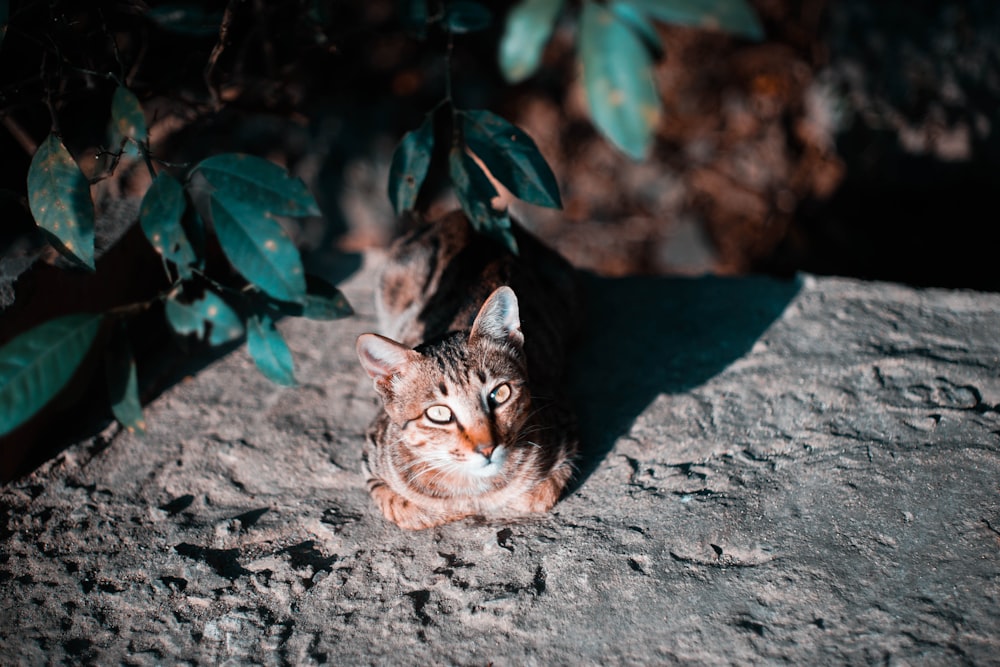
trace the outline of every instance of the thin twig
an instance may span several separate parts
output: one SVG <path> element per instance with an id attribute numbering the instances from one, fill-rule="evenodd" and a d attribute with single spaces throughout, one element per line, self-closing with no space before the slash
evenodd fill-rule
<path id="1" fill-rule="evenodd" d="M 116 318 L 122 318 L 135 315 L 146 311 L 155 303 L 160 300 L 159 296 L 148 301 L 126 304 L 118 306 L 106 311 L 106 315 Z"/>
<path id="2" fill-rule="evenodd" d="M 148 142 L 144 141 L 143 142 L 135 141 L 137 145 L 146 165 L 152 180 L 156 180 L 157 174 L 153 164 L 152 157 L 149 150 Z"/>
<path id="3" fill-rule="evenodd" d="M 45 103 L 50 115 L 51 121 L 51 132 L 57 135 L 61 135 L 58 119 L 52 100 L 52 90 L 48 83 L 45 76 L 48 57 L 47 53 L 43 51 L 40 68 L 42 81 L 45 92 Z"/>
<path id="4" fill-rule="evenodd" d="M 96 176 L 90 179 L 90 184 L 94 185 L 104 180 L 113 176 L 124 154 L 124 150 L 127 139 L 123 137 L 117 152 L 103 149 L 103 147 L 98 149 L 95 158 L 100 158 L 106 156 L 111 156 L 112 160 L 106 169 L 104 174 Z"/>
<path id="5" fill-rule="evenodd" d="M 453 35 L 452 31 L 448 31 L 448 35 L 445 59 L 445 96 L 447 101 L 452 102 L 452 59 L 454 44 Z"/>
<path id="6" fill-rule="evenodd" d="M 202 278 L 218 291 L 221 291 L 237 295 L 243 293 L 243 290 L 238 289 L 227 286 L 220 283 L 215 280 L 203 271 L 195 267 L 191 267 L 191 272 L 196 275 Z"/>
<path id="7" fill-rule="evenodd" d="M 453 34 L 449 29 L 448 34 L 445 58 L 445 98 L 444 102 L 448 105 L 451 116 L 451 123 L 453 139 L 453 147 L 458 146 L 462 143 L 462 139 L 460 127 L 458 120 L 458 110 L 453 100 L 452 93 L 452 60 L 454 43 L 453 38 Z"/>
<path id="8" fill-rule="evenodd" d="M 177 294 L 180 290 L 180 285 L 175 283 L 167 290 L 159 292 L 157 295 L 145 301 L 136 302 L 125 304 L 110 309 L 105 313 L 111 317 L 120 318 L 130 316 L 144 312 L 153 306 L 156 302 L 163 302 Z"/>
<path id="9" fill-rule="evenodd" d="M 150 152 L 150 158 L 156 163 L 163 167 L 175 168 L 182 169 L 187 169 L 191 164 L 187 162 L 171 162 L 158 158 Z"/>
<path id="10" fill-rule="evenodd" d="M 19 123 L 9 115 L 4 114 L 2 118 L 3 124 L 11 135 L 15 138 L 28 155 L 34 155 L 37 150 L 38 146 L 31 136 L 21 127 Z"/>
<path id="11" fill-rule="evenodd" d="M 125 85 L 125 69 L 121 57 L 117 42 L 110 30 L 105 19 L 103 11 L 99 7 L 98 11 L 102 30 L 107 38 L 111 43 L 113 55 L 119 70 L 117 83 L 120 85 Z"/>
<path id="12" fill-rule="evenodd" d="M 210 55 L 204 71 L 204 79 L 210 93 L 213 105 L 217 110 L 221 105 L 221 97 L 219 91 L 212 81 L 214 70 L 220 57 L 228 42 L 229 31 L 235 11 L 235 7 L 240 0 L 229 0 L 223 16 L 219 31 L 219 38 Z"/>

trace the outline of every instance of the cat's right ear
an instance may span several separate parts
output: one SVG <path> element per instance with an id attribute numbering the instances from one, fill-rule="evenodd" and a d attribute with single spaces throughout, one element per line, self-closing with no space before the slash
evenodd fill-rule
<path id="1" fill-rule="evenodd" d="M 518 300 L 513 290 L 507 286 L 501 286 L 494 291 L 483 304 L 473 323 L 470 334 L 470 339 L 481 336 L 499 341 L 510 341 L 519 347 L 523 345 L 524 339 L 520 324 Z"/>
<path id="2" fill-rule="evenodd" d="M 416 359 L 420 355 L 409 348 L 383 336 L 367 333 L 358 337 L 356 345 L 357 354 L 362 365 L 370 377 L 378 383 L 387 381 L 393 376 L 399 374 L 407 364 Z"/>

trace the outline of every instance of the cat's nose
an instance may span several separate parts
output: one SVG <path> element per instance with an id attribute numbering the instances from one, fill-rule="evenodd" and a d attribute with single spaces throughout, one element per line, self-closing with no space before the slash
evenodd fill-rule
<path id="1" fill-rule="evenodd" d="M 475 448 L 476 452 L 484 456 L 485 458 L 490 459 L 493 453 L 496 448 L 495 444 L 491 443 L 480 443 Z"/>

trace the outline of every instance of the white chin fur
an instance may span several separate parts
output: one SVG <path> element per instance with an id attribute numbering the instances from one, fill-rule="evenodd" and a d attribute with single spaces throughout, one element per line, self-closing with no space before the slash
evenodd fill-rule
<path id="1" fill-rule="evenodd" d="M 464 466 L 466 471 L 470 476 L 482 479 L 488 478 L 497 474 L 502 468 L 507 456 L 507 451 L 505 447 L 500 446 L 495 449 L 491 458 L 487 460 L 485 457 L 477 456 L 470 461 Z"/>

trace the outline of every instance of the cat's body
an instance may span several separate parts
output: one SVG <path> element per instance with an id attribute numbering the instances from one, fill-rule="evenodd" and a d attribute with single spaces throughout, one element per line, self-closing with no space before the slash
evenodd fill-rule
<path id="1" fill-rule="evenodd" d="M 578 320 L 576 276 L 568 263 L 517 226 L 514 230 L 520 256 L 514 256 L 500 244 L 473 231 L 465 217 L 457 212 L 414 230 L 395 243 L 380 281 L 376 302 L 381 330 L 387 337 L 365 334 L 358 339 L 358 355 L 382 399 L 384 408 L 369 431 L 364 454 L 365 472 L 371 494 L 386 517 L 406 529 L 424 528 L 469 516 L 506 517 L 548 510 L 558 499 L 572 472 L 572 459 L 577 447 L 575 418 L 560 397 L 567 345 Z"/>

